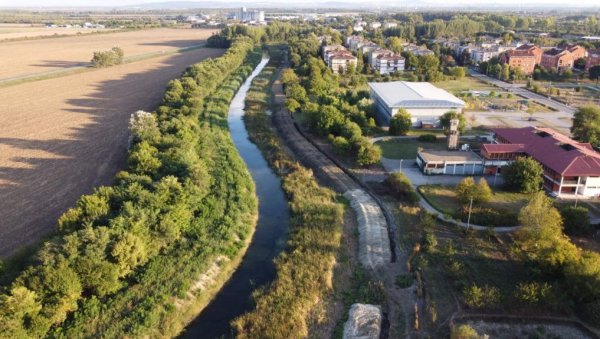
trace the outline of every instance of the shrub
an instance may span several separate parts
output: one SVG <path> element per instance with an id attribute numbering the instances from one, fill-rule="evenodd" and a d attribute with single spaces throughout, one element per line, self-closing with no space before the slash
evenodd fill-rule
<path id="1" fill-rule="evenodd" d="M 402 135 L 406 135 L 410 129 L 412 125 L 411 115 L 404 109 L 400 109 L 392 118 L 390 122 L 389 133 L 390 135 L 397 136 Z"/>
<path id="2" fill-rule="evenodd" d="M 414 281 L 413 276 L 409 274 L 402 274 L 396 276 L 395 283 L 399 288 L 407 288 L 412 286 Z"/>
<path id="3" fill-rule="evenodd" d="M 545 302 L 549 298 L 551 291 L 551 287 L 548 283 L 530 282 L 522 282 L 517 284 L 515 291 L 515 298 L 519 301 L 525 304 L 529 304 L 534 305 Z"/>
<path id="4" fill-rule="evenodd" d="M 467 177 L 460 182 L 456 187 L 456 191 L 457 197 L 460 203 L 464 204 L 469 204 L 471 199 L 473 199 L 473 203 L 478 204 L 484 203 L 490 201 L 492 197 L 492 192 L 487 182 L 484 178 L 481 178 L 478 184 L 475 184 L 473 177 Z"/>
<path id="5" fill-rule="evenodd" d="M 494 308 L 500 304 L 500 297 L 501 297 L 499 289 L 496 287 L 491 287 L 487 285 L 480 287 L 475 284 L 470 285 L 472 286 L 466 287 L 463 291 L 463 295 L 464 301 L 466 305 L 472 308 L 478 309 L 485 308 Z"/>
<path id="6" fill-rule="evenodd" d="M 590 218 L 588 209 L 582 206 L 574 207 L 576 206 L 567 206 L 560 209 L 559 211 L 562 217 L 564 230 L 567 234 L 576 235 L 588 234 L 594 230 L 590 222 Z"/>
<path id="7" fill-rule="evenodd" d="M 366 139 L 362 138 L 358 143 L 357 158 L 357 163 L 361 166 L 366 166 L 378 163 L 381 158 L 381 148 L 377 145 L 371 143 Z"/>
<path id="8" fill-rule="evenodd" d="M 113 47 L 112 49 L 107 51 L 101 52 L 102 51 L 97 51 L 93 53 L 93 57 L 91 61 L 94 67 L 98 67 L 99 68 L 103 67 L 107 67 L 120 64 L 123 62 L 124 55 L 124 51 L 119 47 Z"/>
<path id="9" fill-rule="evenodd" d="M 518 213 L 504 209 L 490 208 L 476 206 L 471 209 L 471 216 L 470 223 L 483 226 L 515 226 L 519 224 L 518 219 Z M 469 208 L 465 204 L 459 211 L 456 217 L 465 222 L 468 220 Z"/>
<path id="10" fill-rule="evenodd" d="M 464 324 L 457 326 L 453 326 L 451 330 L 451 339 L 476 339 L 480 338 L 480 337 L 475 329 L 470 326 L 466 324 Z"/>
<path id="11" fill-rule="evenodd" d="M 432 143 L 437 141 L 437 136 L 433 134 L 421 134 L 423 135 L 419 135 L 417 138 L 418 141 Z"/>
<path id="12" fill-rule="evenodd" d="M 391 173 L 386 180 L 386 181 L 393 193 L 396 198 L 404 200 L 411 204 L 416 204 L 420 200 L 419 196 L 414 189 L 409 179 L 402 173 Z"/>
<path id="13" fill-rule="evenodd" d="M 343 136 L 339 136 L 337 137 L 333 137 L 332 140 L 332 144 L 335 152 L 341 155 L 348 155 L 351 150 L 351 145 L 346 138 L 342 137 Z"/>
<path id="14" fill-rule="evenodd" d="M 425 252 L 431 252 L 434 250 L 438 243 L 437 239 L 434 233 L 432 232 L 425 232 L 425 233 L 421 242 L 422 243 L 422 247 Z"/>

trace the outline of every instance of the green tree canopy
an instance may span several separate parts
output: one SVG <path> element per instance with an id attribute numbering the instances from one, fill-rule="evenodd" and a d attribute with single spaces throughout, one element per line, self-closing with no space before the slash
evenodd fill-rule
<path id="1" fill-rule="evenodd" d="M 571 129 L 571 133 L 573 134 L 574 138 L 582 142 L 588 142 L 596 146 L 600 145 L 600 106 L 590 104 L 579 108 L 575 113 L 573 119 L 573 123 Z"/>
<path id="2" fill-rule="evenodd" d="M 457 111 L 448 111 L 440 117 L 440 123 L 443 129 L 447 131 L 449 130 L 450 126 L 450 121 L 453 119 L 457 119 L 459 120 L 459 124 L 458 128 L 461 133 L 463 133 L 466 128 L 466 120 L 464 116 L 464 114 L 456 112 Z"/>
<path id="3" fill-rule="evenodd" d="M 519 157 L 509 165 L 504 167 L 502 170 L 502 174 L 506 185 L 510 188 L 517 190 L 524 193 L 532 193 L 540 191 L 543 179 L 543 170 L 541 165 L 533 159 L 529 157 Z"/>
<path id="4" fill-rule="evenodd" d="M 410 113 L 404 109 L 400 109 L 392 118 L 390 122 L 389 134 L 395 136 L 402 135 L 406 135 L 412 126 L 412 122 Z"/>

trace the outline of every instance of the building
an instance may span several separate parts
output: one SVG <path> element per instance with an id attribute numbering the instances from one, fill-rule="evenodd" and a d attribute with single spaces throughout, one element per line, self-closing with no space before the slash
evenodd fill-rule
<path id="1" fill-rule="evenodd" d="M 369 24 L 369 28 L 373 30 L 380 28 L 383 25 L 379 22 L 372 22 Z"/>
<path id="2" fill-rule="evenodd" d="M 443 151 L 421 150 L 417 152 L 416 162 L 418 166 L 424 174 L 432 175 L 434 174 L 457 175 L 471 176 L 484 174 L 483 159 L 475 153 L 470 151 Z"/>
<path id="3" fill-rule="evenodd" d="M 359 48 L 357 49 L 364 55 L 368 55 L 369 52 L 380 48 L 380 46 L 375 43 L 371 42 L 369 42 L 363 45 Z"/>
<path id="4" fill-rule="evenodd" d="M 535 57 L 535 64 L 540 64 L 542 58 L 543 50 L 539 47 L 533 44 L 523 44 L 516 48 L 516 50 L 520 51 L 524 51 L 532 53 Z"/>
<path id="5" fill-rule="evenodd" d="M 367 54 L 367 58 L 368 62 L 372 69 L 375 69 L 377 65 L 377 58 L 379 55 L 388 54 L 392 54 L 394 53 L 390 50 L 381 48 L 375 48 L 377 49 L 370 50 Z"/>
<path id="6" fill-rule="evenodd" d="M 388 125 L 391 118 L 394 115 L 402 108 L 407 110 L 411 115 L 413 127 L 421 127 L 425 125 L 439 126 L 439 119 L 445 112 L 452 111 L 462 112 L 465 106 L 465 102 L 444 90 L 438 88 L 427 82 L 413 82 L 395 81 L 397 82 L 373 83 L 369 83 L 370 88 L 371 98 L 374 102 L 378 112 L 377 119 L 381 125 Z"/>
<path id="7" fill-rule="evenodd" d="M 596 49 L 596 50 L 590 50 L 586 59 L 585 71 L 588 72 L 590 68 L 594 67 L 595 66 L 600 65 L 600 49 Z"/>
<path id="8" fill-rule="evenodd" d="M 233 14 L 233 18 L 238 20 L 241 22 L 264 22 L 265 20 L 265 15 L 264 11 L 254 10 L 247 10 L 246 7 L 241 7 L 239 11 L 238 11 Z"/>
<path id="9" fill-rule="evenodd" d="M 509 162 L 520 156 L 529 156 L 541 164 L 544 170 L 543 174 L 544 178 L 543 187 L 554 195 L 580 195 L 590 197 L 596 197 L 600 195 L 600 153 L 596 152 L 589 143 L 580 143 L 549 128 L 524 127 L 526 128 L 500 128 L 494 130 L 495 143 L 483 145 L 480 153 L 486 161 L 486 172 L 496 171 L 499 167 L 489 161 L 503 162 Z"/>
<path id="10" fill-rule="evenodd" d="M 393 54 L 381 54 L 377 56 L 375 70 L 379 71 L 381 75 L 393 73 L 400 71 L 404 71 L 405 67 L 405 58 L 399 55 Z"/>
<path id="11" fill-rule="evenodd" d="M 587 52 L 585 48 L 579 45 L 575 44 L 571 44 L 563 43 L 564 44 L 560 44 L 557 46 L 560 50 L 561 49 L 569 51 L 572 55 L 574 60 L 578 60 L 579 59 L 584 58 L 587 56 Z"/>
<path id="12" fill-rule="evenodd" d="M 555 70 L 559 72 L 559 73 L 569 69 L 573 68 L 575 60 L 572 53 L 565 49 L 553 48 L 543 53 L 542 58 L 540 65 L 547 69 L 551 70 Z"/>
<path id="13" fill-rule="evenodd" d="M 537 57 L 532 51 L 515 49 L 517 50 L 510 50 L 504 53 L 500 57 L 500 62 L 507 64 L 512 68 L 520 68 L 525 74 L 529 75 L 533 74 L 535 68 Z"/>
<path id="14" fill-rule="evenodd" d="M 398 24 L 394 22 L 386 22 L 385 24 L 384 22 L 384 26 L 383 24 L 384 29 L 393 28 L 397 27 Z"/>
<path id="15" fill-rule="evenodd" d="M 410 43 L 407 43 L 403 44 L 403 51 L 409 52 L 417 56 L 432 55 L 436 54 L 435 53 L 424 46 L 419 46 L 415 44 Z"/>
<path id="16" fill-rule="evenodd" d="M 355 67 L 357 63 L 357 59 L 350 51 L 338 51 L 333 53 L 328 57 L 327 62 L 328 66 L 329 66 L 335 75 L 341 72 L 344 73 L 347 71 L 349 64 L 353 64 Z"/>
<path id="17" fill-rule="evenodd" d="M 476 49 L 472 49 L 471 52 L 471 60 L 474 64 L 478 64 L 482 62 L 486 62 L 495 57 L 497 57 L 501 54 L 498 48 L 478 48 Z"/>

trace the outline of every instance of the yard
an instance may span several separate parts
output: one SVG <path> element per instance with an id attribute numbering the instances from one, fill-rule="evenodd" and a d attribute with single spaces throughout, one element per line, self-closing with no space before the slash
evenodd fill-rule
<path id="1" fill-rule="evenodd" d="M 383 157 L 391 159 L 415 159 L 419 148 L 423 148 L 429 150 L 447 150 L 446 142 L 446 138 L 439 138 L 434 142 L 425 142 L 410 138 L 397 138 L 376 142 L 381 148 Z M 469 143 L 473 149 L 480 147 L 480 143 L 470 139 L 461 139 L 461 143 Z M 438 134 L 436 133 L 421 133 L 424 134 Z"/>
<path id="2" fill-rule="evenodd" d="M 437 87 L 441 88 L 450 92 L 456 95 L 461 92 L 472 90 L 477 91 L 497 91 L 500 89 L 473 77 L 468 76 L 458 80 L 449 80 L 438 82 L 434 84 Z"/>
<path id="3" fill-rule="evenodd" d="M 471 221 L 474 224 L 479 224 L 485 226 L 513 226 L 517 224 L 517 216 L 519 211 L 528 201 L 529 195 L 525 194 L 505 191 L 498 189 L 493 189 L 493 195 L 491 201 L 480 206 L 474 206 L 472 210 Z M 458 200 L 453 186 L 428 185 L 419 187 L 420 192 L 431 205 L 443 214 L 465 221 L 468 212 L 466 207 L 461 205 Z"/>

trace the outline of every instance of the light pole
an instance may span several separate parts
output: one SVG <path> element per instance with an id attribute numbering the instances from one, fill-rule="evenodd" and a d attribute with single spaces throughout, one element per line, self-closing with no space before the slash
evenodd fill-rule
<path id="1" fill-rule="evenodd" d="M 469 211 L 467 223 L 467 230 L 469 230 L 470 226 L 470 221 L 472 209 L 473 197 L 471 196 L 470 200 Z"/>
<path id="2" fill-rule="evenodd" d="M 400 159 L 400 171 L 398 172 L 402 173 L 402 165 L 403 159 Z"/>

